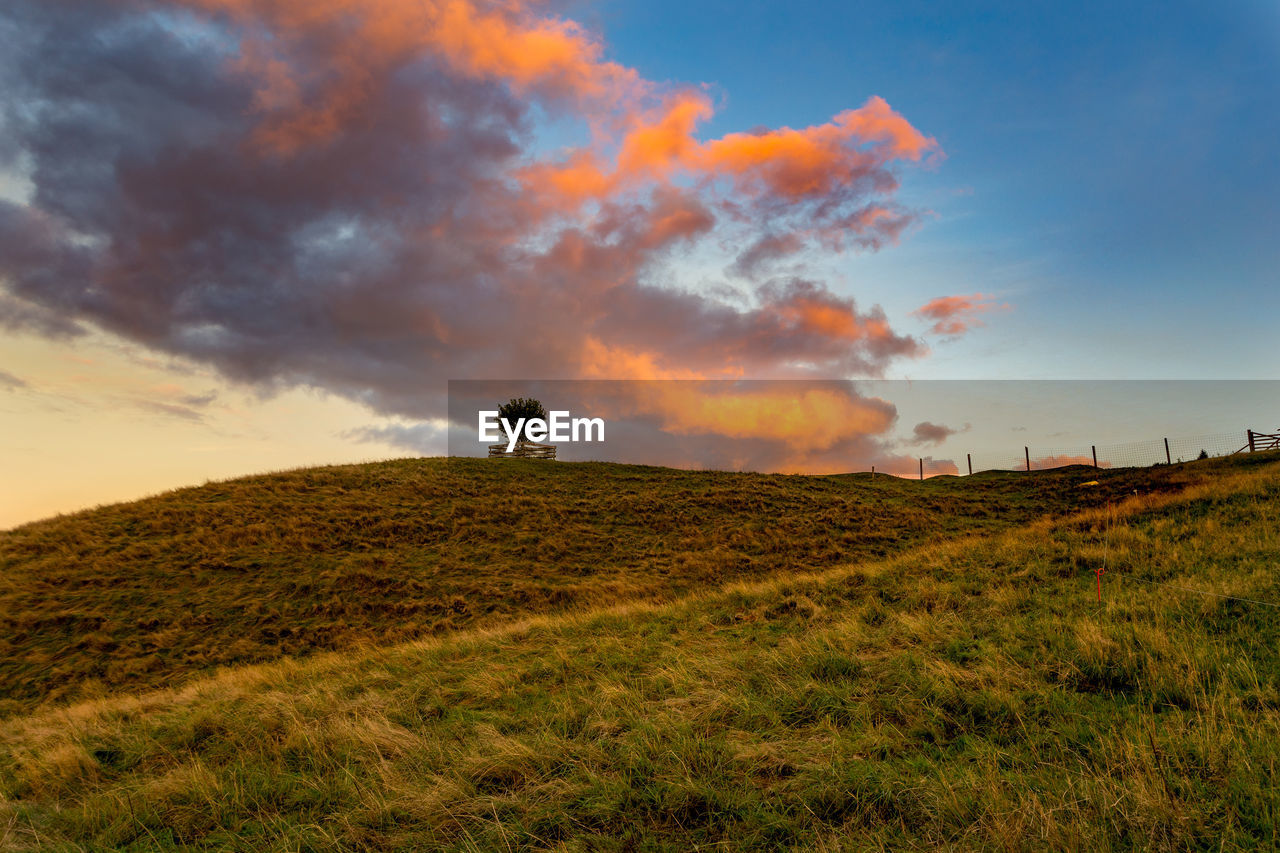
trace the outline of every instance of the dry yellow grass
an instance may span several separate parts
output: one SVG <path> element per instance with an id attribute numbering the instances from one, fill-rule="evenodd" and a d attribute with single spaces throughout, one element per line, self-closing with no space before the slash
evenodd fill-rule
<path id="1" fill-rule="evenodd" d="M 234 669 L 175 689 L 51 709 L 0 724 L 0 825 L 8 848 L 605 850 L 788 847 L 807 849 L 1259 849 L 1280 845 L 1280 615 L 1274 609 L 1172 589 L 1184 587 L 1280 602 L 1280 578 L 1264 569 L 1280 551 L 1280 472 L 1274 464 L 1220 477 L 1176 495 L 1146 496 L 1009 531 L 917 548 L 891 558 L 698 592 L 674 603 L 639 602 L 548 616 L 395 646 Z M 1093 571 L 1104 553 L 1108 568 L 1104 605 L 1094 602 Z"/>
<path id="2" fill-rule="evenodd" d="M 174 683 L 214 667 L 442 634 L 523 617 L 634 600 L 664 600 L 730 582 L 884 556 L 934 539 L 996 530 L 1103 502 L 1136 488 L 1174 490 L 1213 474 L 1214 465 L 1104 473 L 1099 488 L 1079 489 L 1080 472 L 997 474 L 914 482 L 887 477 L 798 477 L 682 471 L 636 466 L 434 459 L 302 470 L 217 483 L 23 526 L 0 534 L 0 716 L 56 702 Z"/>

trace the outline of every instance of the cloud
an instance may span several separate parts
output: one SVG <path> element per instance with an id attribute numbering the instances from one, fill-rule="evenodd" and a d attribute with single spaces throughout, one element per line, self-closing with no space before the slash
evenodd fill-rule
<path id="1" fill-rule="evenodd" d="M 929 477 L 943 475 L 959 475 L 959 471 L 958 467 L 954 461 L 949 459 L 936 459 L 931 456 L 925 456 L 920 460 L 923 464 L 923 472 L 925 477 Z"/>
<path id="2" fill-rule="evenodd" d="M 130 0 L 15 0 L 0 10 L 0 147 L 30 159 L 31 203 L 0 200 L 0 324 L 65 337 L 92 326 L 262 388 L 312 385 L 366 404 L 379 413 L 425 419 L 439 416 L 448 377 L 733 376 L 880 376 L 893 361 L 923 355 L 923 343 L 892 328 L 887 315 L 814 277 L 769 276 L 768 260 L 804 252 L 872 251 L 896 242 L 917 216 L 896 202 L 899 169 L 940 158 L 939 146 L 878 96 L 811 126 L 702 136 L 715 107 L 702 88 L 652 82 L 608 58 L 598 36 L 523 0 Z M 746 245 L 729 266 L 750 281 L 747 304 L 679 282 L 671 270 L 683 253 Z M 547 153 L 538 133 L 548 121 L 582 129 L 586 143 Z"/>
<path id="3" fill-rule="evenodd" d="M 14 375 L 0 369 L 0 388 L 10 391 L 25 389 L 29 387 L 28 383 Z"/>
<path id="4" fill-rule="evenodd" d="M 133 406 L 155 414 L 171 417 L 196 423 L 202 423 L 206 420 L 203 414 L 189 407 L 160 401 L 142 398 L 134 398 L 127 401 Z"/>
<path id="5" fill-rule="evenodd" d="M 970 425 L 966 423 L 963 428 L 958 429 L 926 421 L 922 421 L 913 427 L 913 444 L 928 444 L 937 445 L 942 443 L 948 438 L 953 435 L 968 431 Z"/>
<path id="6" fill-rule="evenodd" d="M 183 405 L 196 408 L 200 408 L 205 407 L 211 404 L 217 399 L 218 395 L 214 389 L 201 394 L 183 394 L 177 400 Z"/>
<path id="7" fill-rule="evenodd" d="M 919 459 L 895 451 L 890 435 L 899 415 L 893 403 L 861 391 L 856 382 L 807 380 L 736 380 L 672 379 L 662 380 L 455 381 L 449 384 L 449 452 L 453 455 L 484 455 L 488 449 L 477 438 L 477 414 L 513 397 L 535 397 L 551 410 L 567 410 L 575 417 L 600 417 L 607 423 L 605 444 L 567 443 L 558 445 L 558 458 L 579 461 L 594 459 L 685 467 L 823 474 L 871 469 L 900 476 L 918 476 Z M 957 473 L 953 461 L 927 459 L 926 474 Z"/>
<path id="8" fill-rule="evenodd" d="M 1073 465 L 1082 465 L 1093 467 L 1093 457 L 1089 455 L 1056 454 L 1031 458 L 1031 464 L 1032 470 L 1042 470 Z M 1017 468 L 1025 468 L 1025 458 L 1010 467 Z M 1111 467 L 1111 463 L 1101 460 L 1099 467 L 1106 468 Z"/>
<path id="9" fill-rule="evenodd" d="M 744 278 L 755 278 L 762 267 L 779 259 L 794 255 L 806 247 L 805 241 L 801 234 L 794 232 L 787 233 L 767 233 L 760 236 L 738 255 L 727 271 L 732 275 Z"/>
<path id="10" fill-rule="evenodd" d="M 381 443 L 422 455 L 443 455 L 446 448 L 447 428 L 432 421 L 411 424 L 392 424 L 364 426 L 343 432 L 342 437 L 365 443 Z"/>
<path id="11" fill-rule="evenodd" d="M 1006 310 L 1010 307 L 1004 303 L 995 304 L 993 295 L 980 293 L 967 295 L 947 296 L 934 299 L 912 313 L 915 316 L 932 323 L 930 330 L 933 334 L 949 337 L 959 337 L 974 328 L 984 325 L 977 315 L 994 310 Z"/>

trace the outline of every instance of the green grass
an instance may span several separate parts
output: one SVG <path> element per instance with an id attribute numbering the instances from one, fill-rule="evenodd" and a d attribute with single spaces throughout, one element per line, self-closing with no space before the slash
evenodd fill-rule
<path id="1" fill-rule="evenodd" d="M 1121 503 L 995 529 L 956 530 L 885 556 L 701 589 L 669 602 L 633 602 L 530 617 L 390 647 L 361 649 L 228 670 L 177 688 L 45 709 L 0 724 L 0 847 L 15 849 L 517 850 L 870 849 L 1275 849 L 1280 844 L 1280 610 L 1172 587 L 1280 602 L 1280 462 L 1271 457 L 1114 476 L 1202 479 L 1180 492 L 1148 487 Z M 925 486 L 885 482 L 906 503 L 930 494 Z M 1094 599 L 1094 568 L 1106 563 L 1104 603 Z M 939 483 L 936 499 L 963 484 Z M 820 488 L 862 487 L 834 479 Z"/>
<path id="2" fill-rule="evenodd" d="M 1078 488 L 1096 473 L 1083 469 L 1029 475 L 994 474 L 913 482 L 884 476 L 798 477 L 687 471 L 626 465 L 422 459 L 292 471 L 212 484 L 40 522 L 0 534 L 0 715 L 125 690 L 174 684 L 211 668 L 373 643 L 386 644 L 504 622 L 521 616 L 638 600 L 664 600 L 725 583 L 882 557 L 940 537 L 999 529 L 1105 502 L 1135 489 L 1171 490 L 1211 475 L 1212 466 L 1100 472 L 1098 488 Z"/>

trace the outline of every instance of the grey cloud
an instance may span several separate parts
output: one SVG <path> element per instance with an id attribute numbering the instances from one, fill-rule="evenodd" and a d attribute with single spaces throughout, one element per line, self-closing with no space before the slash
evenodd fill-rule
<path id="1" fill-rule="evenodd" d="M 943 443 L 946 439 L 953 435 L 965 432 L 971 427 L 966 423 L 963 428 L 954 428 L 941 424 L 937 424 L 924 420 L 913 427 L 913 444 L 931 444 L 935 445 Z"/>
<path id="2" fill-rule="evenodd" d="M 364 426 L 342 433 L 342 437 L 365 443 L 382 443 L 423 455 L 443 455 L 445 451 L 446 430 L 429 423 L 397 424 Z"/>
<path id="3" fill-rule="evenodd" d="M 880 309 L 863 310 L 819 281 L 788 279 L 760 284 L 753 307 L 682 289 L 656 275 L 668 257 L 733 217 L 733 207 L 672 186 L 604 206 L 595 221 L 555 223 L 513 187 L 509 174 L 526 158 L 532 136 L 531 106 L 499 82 L 448 73 L 429 54 L 369 71 L 361 94 L 334 135 L 286 154 L 255 148 L 258 85 L 233 62 L 243 33 L 230 18 L 156 14 L 167 7 L 156 1 L 14 0 L 1 11 L 0 149 L 29 157 L 34 194 L 30 207 L 0 204 L 0 325 L 66 336 L 93 325 L 167 354 L 215 366 L 224 376 L 265 387 L 319 386 L 385 413 L 426 419 L 444 411 L 444 383 L 449 377 L 570 376 L 582 374 L 585 336 L 651 353 L 672 370 L 717 371 L 731 358 L 758 376 L 878 374 L 892 360 L 922 353 L 917 340 L 892 333 Z M 296 38 L 277 40 L 282 62 L 322 78 L 336 36 L 322 25 Z M 866 194 L 893 192 L 893 177 L 880 170 L 813 215 L 853 234 L 840 212 Z M 151 410 L 195 421 L 206 400 L 196 396 Z M 807 321 L 812 309 L 849 320 L 849 335 Z M 742 268 L 755 271 L 772 250 L 762 236 Z M 752 218 L 783 211 L 748 210 L 744 226 L 754 235 Z M 408 447 L 420 433 L 385 433 Z"/>
<path id="4" fill-rule="evenodd" d="M 0 387 L 10 391 L 25 389 L 29 387 L 28 383 L 14 375 L 0 369 Z"/>
<path id="5" fill-rule="evenodd" d="M 148 412 L 197 423 L 203 423 L 205 419 L 203 414 L 188 407 L 149 399 L 136 398 L 128 401 L 131 405 Z"/>
<path id="6" fill-rule="evenodd" d="M 218 395 L 216 391 L 211 390 L 203 394 L 192 394 L 184 395 L 178 398 L 179 403 L 185 406 L 197 408 L 201 408 L 209 405 L 215 401 Z"/>

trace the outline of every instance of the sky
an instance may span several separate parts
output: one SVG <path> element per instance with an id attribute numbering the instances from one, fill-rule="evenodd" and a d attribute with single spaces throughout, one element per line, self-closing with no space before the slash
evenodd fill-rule
<path id="1" fill-rule="evenodd" d="M 0 527 L 216 478 L 306 465 L 447 452 L 449 380 L 545 379 L 704 382 L 704 398 L 633 391 L 650 423 L 689 423 L 692 408 L 758 406 L 740 468 L 807 471 L 902 467 L 921 454 L 920 425 L 941 427 L 926 449 L 955 467 L 968 448 L 1001 447 L 1026 433 L 1046 444 L 1276 428 L 1273 385 L 1212 380 L 1275 379 L 1280 161 L 1280 9 L 1273 2 L 1106 4 L 727 3 L 429 0 L 15 0 L 0 16 Z M 773 384 L 730 402 L 727 380 L 894 380 L 881 386 L 845 384 L 818 411 L 846 431 L 814 430 L 803 447 L 779 425 L 797 404 Z M 906 391 L 930 380 L 1116 380 L 1160 380 L 1144 387 L 1093 384 L 1085 402 L 1064 384 L 1001 385 L 1008 404 L 974 404 L 982 395 Z M 707 447 L 732 435 L 700 420 Z M 1077 412 L 1069 437 L 1053 410 Z M 671 464 L 722 465 L 720 458 L 679 458 Z"/>

